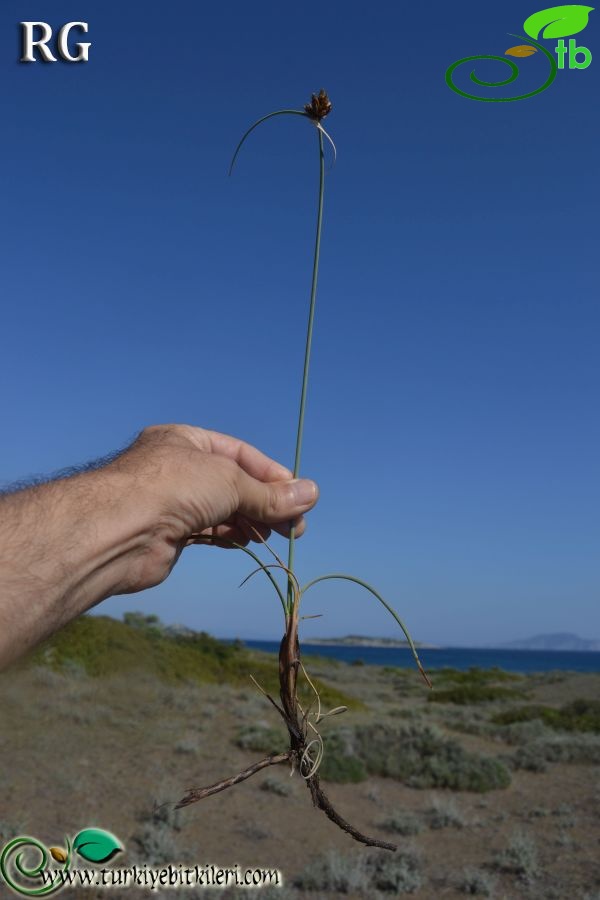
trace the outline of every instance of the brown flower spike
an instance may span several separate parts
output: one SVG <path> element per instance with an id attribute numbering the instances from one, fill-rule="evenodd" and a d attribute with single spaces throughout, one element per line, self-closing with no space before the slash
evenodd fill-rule
<path id="1" fill-rule="evenodd" d="M 303 107 L 309 116 L 317 121 L 320 121 L 330 113 L 332 109 L 332 104 L 325 90 L 321 89 L 318 95 L 312 94 L 311 102 Z"/>

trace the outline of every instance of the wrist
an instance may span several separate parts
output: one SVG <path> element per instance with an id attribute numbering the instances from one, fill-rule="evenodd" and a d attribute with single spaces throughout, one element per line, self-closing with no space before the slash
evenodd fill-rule
<path id="1" fill-rule="evenodd" d="M 134 476 L 110 466 L 81 475 L 86 481 L 77 486 L 82 493 L 85 512 L 81 520 L 81 531 L 74 559 L 74 571 L 78 574 L 69 588 L 69 594 L 76 606 L 83 605 L 82 609 L 74 610 L 75 615 L 112 595 L 135 591 L 141 589 L 146 568 L 157 551 L 160 529 L 160 517 L 158 507 L 151 490 L 145 489 Z"/>

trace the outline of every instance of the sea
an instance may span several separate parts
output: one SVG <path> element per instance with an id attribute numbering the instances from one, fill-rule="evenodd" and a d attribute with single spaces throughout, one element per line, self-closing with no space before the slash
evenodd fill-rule
<path id="1" fill-rule="evenodd" d="M 600 652 L 492 649 L 486 648 L 440 647 L 440 648 L 418 648 L 419 657 L 425 669 L 429 671 L 447 667 L 464 670 L 474 667 L 487 669 L 497 667 L 507 671 L 522 674 L 560 670 L 574 672 L 600 672 Z M 331 658 L 350 664 L 357 664 L 405 667 L 414 667 L 414 660 L 411 651 L 404 648 L 313 644 L 302 642 L 302 655 L 314 655 Z M 248 640 L 243 643 L 249 648 L 276 654 L 279 650 L 279 642 Z"/>

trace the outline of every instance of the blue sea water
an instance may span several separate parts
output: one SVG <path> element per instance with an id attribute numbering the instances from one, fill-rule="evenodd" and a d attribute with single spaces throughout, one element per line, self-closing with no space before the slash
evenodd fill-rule
<path id="1" fill-rule="evenodd" d="M 448 667 L 464 670 L 474 667 L 487 668 L 496 667 L 516 673 L 527 673 L 560 670 L 576 672 L 600 672 L 600 652 L 540 651 L 477 648 L 449 648 L 419 649 L 419 656 L 424 667 L 428 671 Z M 318 645 L 302 642 L 302 651 L 304 655 L 312 654 L 332 658 L 349 663 L 359 660 L 368 665 L 381 665 L 405 667 L 414 667 L 414 662 L 411 652 L 403 648 L 388 648 L 340 645 Z M 249 648 L 278 654 L 279 642 L 247 640 L 243 643 Z"/>

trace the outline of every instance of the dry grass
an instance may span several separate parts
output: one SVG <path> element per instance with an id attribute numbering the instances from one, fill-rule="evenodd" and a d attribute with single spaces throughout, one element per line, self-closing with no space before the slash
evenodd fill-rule
<path id="1" fill-rule="evenodd" d="M 247 737 L 257 726 L 272 737 L 283 732 L 275 712 L 250 683 L 225 683 L 164 679 L 147 669 L 90 677 L 82 666 L 70 665 L 64 673 L 40 664 L 21 667 L 0 676 L 0 795 L 0 834 L 30 832 L 52 846 L 87 826 L 96 825 L 117 833 L 127 848 L 121 864 L 175 858 L 195 864 L 248 865 L 282 869 L 287 884 L 277 897 L 382 897 L 410 889 L 414 898 L 460 898 L 468 894 L 501 898 L 596 898 L 600 889 L 600 865 L 597 860 L 598 806 L 596 757 L 591 749 L 599 737 L 592 732 L 561 731 L 527 721 L 504 725 L 492 721 L 502 710 L 514 708 L 514 699 L 454 708 L 474 726 L 463 732 L 450 721 L 446 704 L 430 704 L 415 672 L 389 673 L 378 667 L 330 665 L 319 659 L 318 676 L 330 690 L 363 701 L 343 716 L 348 736 L 342 750 L 364 751 L 365 781 L 330 782 L 328 790 L 343 815 L 385 839 L 395 830 L 403 851 L 410 840 L 414 852 L 389 871 L 325 819 L 306 802 L 304 782 L 282 765 L 169 818 L 168 810 L 186 788 L 236 773 L 248 760 L 248 751 L 237 745 L 242 731 Z M 373 751 L 407 728 L 427 733 L 432 725 L 435 739 L 426 746 L 434 766 L 438 749 L 442 766 L 447 741 L 457 742 L 467 758 L 493 758 L 525 752 L 544 756 L 545 771 L 513 768 L 510 786 L 486 794 L 414 787 L 395 777 L 371 774 Z M 529 703 L 561 708 L 579 699 L 594 700 L 599 695 L 600 676 L 570 676 L 558 680 L 528 679 L 518 685 L 530 695 Z M 349 883 L 336 892 L 340 869 Z M 404 751 L 401 740 L 391 746 L 401 760 Z M 324 732 L 325 739 L 336 733 L 333 721 Z M 324 886 L 309 890 L 310 878 Z M 260 666 L 269 665 L 268 657 L 259 657 Z M 356 735 L 371 735 L 361 744 Z"/>

